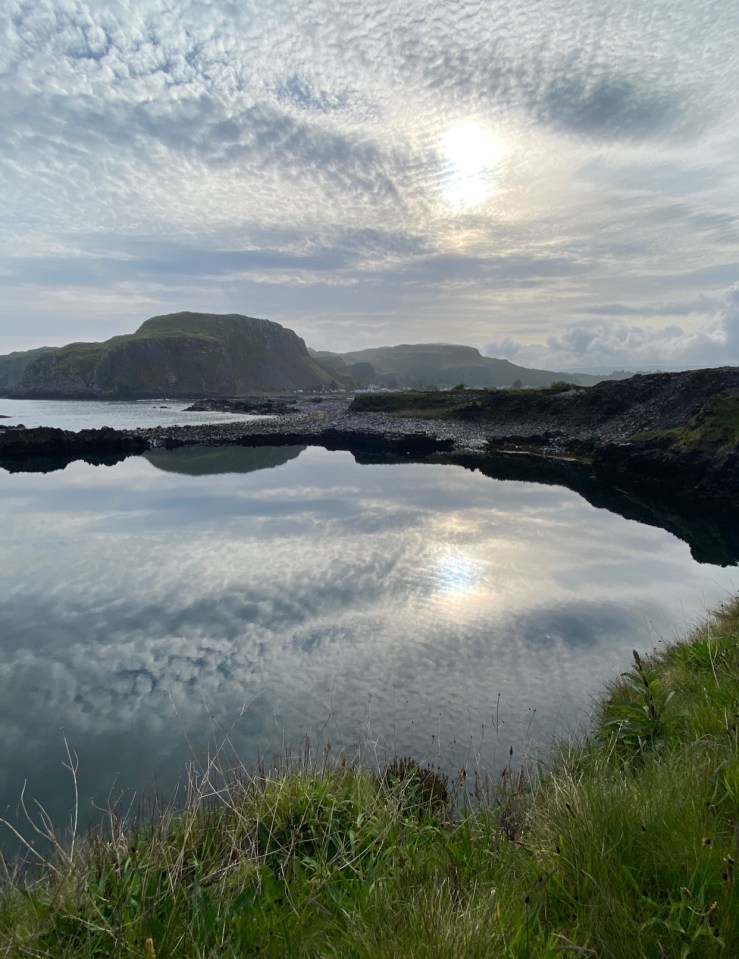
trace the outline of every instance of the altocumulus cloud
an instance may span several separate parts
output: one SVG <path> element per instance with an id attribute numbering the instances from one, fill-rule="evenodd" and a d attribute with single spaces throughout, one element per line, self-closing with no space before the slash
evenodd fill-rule
<path id="1" fill-rule="evenodd" d="M 657 303 L 672 303 L 663 347 L 690 363 L 703 362 L 726 330 L 710 323 L 730 268 L 739 264 L 739 177 L 736 170 L 739 6 L 694 0 L 594 4 L 588 0 L 492 0 L 487 4 L 389 0 L 352 4 L 331 0 L 257 0 L 249 4 L 185 0 L 170 9 L 157 0 L 7 0 L 0 12 L 0 292 L 3 299 L 1 350 L 101 337 L 134 328 L 147 314 L 182 308 L 247 312 L 292 325 L 314 347 L 350 348 L 402 340 L 515 341 L 523 351 L 539 344 L 560 356 L 622 356 L 627 366 L 649 358 L 649 328 L 615 322 L 599 306 L 619 302 L 627 315 L 650 318 Z M 486 182 L 467 206 L 448 199 L 448 136 L 462 123 L 484 130 L 477 143 L 499 143 L 499 159 L 477 158 Z M 583 330 L 570 330 L 573 316 L 583 316 Z M 686 310 L 704 296 L 703 309 Z"/>

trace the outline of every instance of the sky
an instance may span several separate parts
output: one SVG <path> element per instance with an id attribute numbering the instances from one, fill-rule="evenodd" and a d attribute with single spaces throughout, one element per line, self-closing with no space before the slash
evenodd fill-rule
<path id="1" fill-rule="evenodd" d="M 679 368 L 739 363 L 739 9 L 736 0 L 444 0 L 118 0 L 4 0 L 0 12 L 0 353 L 133 332 L 148 316 L 187 309 L 270 318 L 295 330 L 311 347 L 340 351 L 415 342 L 461 342 L 523 365 L 584 370 Z"/>

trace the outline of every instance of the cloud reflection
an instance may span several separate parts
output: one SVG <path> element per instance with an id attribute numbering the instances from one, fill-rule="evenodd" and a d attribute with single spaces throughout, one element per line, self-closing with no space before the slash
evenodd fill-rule
<path id="1" fill-rule="evenodd" d="M 510 720 L 504 735 L 517 742 L 522 730 L 512 721 L 537 706 L 538 735 L 546 739 L 558 717 L 575 715 L 610 668 L 675 628 L 675 609 L 689 616 L 722 589 L 732 589 L 732 573 L 693 564 L 684 545 L 663 532 L 593 509 L 566 489 L 500 482 L 457 468 L 418 465 L 358 466 L 350 455 L 311 448 L 276 469 L 196 477 L 158 470 L 139 457 L 104 472 L 78 462 L 60 474 L 2 476 L 5 561 L 0 571 L 2 658 L 0 670 L 1 779 L 7 784 L 0 805 L 14 801 L 32 755 L 44 769 L 59 753 L 60 729 L 95 768 L 87 772 L 90 794 L 108 790 L 112 777 L 137 786 L 153 768 L 180 775 L 184 734 L 200 743 L 219 722 L 228 726 L 249 703 L 233 735 L 247 757 L 300 740 L 307 730 L 349 747 L 369 738 L 419 753 L 443 748 L 445 757 L 462 763 L 471 739 L 482 736 L 500 691 Z M 56 779 L 51 773 L 37 787 L 52 795 Z"/>

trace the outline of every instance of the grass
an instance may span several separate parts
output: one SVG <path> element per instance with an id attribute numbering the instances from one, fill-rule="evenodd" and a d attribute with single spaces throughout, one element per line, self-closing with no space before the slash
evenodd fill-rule
<path id="1" fill-rule="evenodd" d="M 510 770 L 498 781 L 483 783 L 463 773 L 454 781 L 411 760 L 398 759 L 379 772 L 346 762 L 298 763 L 228 779 L 211 767 L 193 786 L 186 809 L 130 828 L 112 818 L 108 831 L 57 848 L 37 877 L 8 874 L 0 892 L 0 957 L 264 957 L 548 957 L 575 955 L 622 958 L 739 956 L 739 748 L 739 601 L 723 608 L 689 639 L 647 656 L 635 654 L 632 666 L 607 689 L 588 736 L 564 750 L 541 782 Z"/>
<path id="2" fill-rule="evenodd" d="M 510 396 L 549 396 L 573 390 L 580 391 L 585 388 L 563 381 L 557 381 L 546 387 L 531 388 L 481 389 L 467 389 L 461 386 L 450 390 L 424 390 L 378 393 L 364 393 L 356 395 L 351 405 L 351 412 L 379 412 L 398 417 L 408 416 L 432 419 L 475 416 L 484 418 L 498 414 L 501 397 Z"/>
<path id="3" fill-rule="evenodd" d="M 356 395 L 351 405 L 351 412 L 380 412 L 395 416 L 412 416 L 416 418 L 441 418 L 455 415 L 485 394 L 483 390 L 467 391 L 419 391 L 411 391 L 380 393 L 363 393 Z"/>
<path id="4" fill-rule="evenodd" d="M 739 396 L 728 394 L 718 394 L 710 399 L 694 418 L 684 426 L 660 432 L 640 433 L 631 438 L 635 441 L 650 442 L 661 441 L 675 448 L 685 451 L 694 449 L 733 452 L 739 451 Z"/>

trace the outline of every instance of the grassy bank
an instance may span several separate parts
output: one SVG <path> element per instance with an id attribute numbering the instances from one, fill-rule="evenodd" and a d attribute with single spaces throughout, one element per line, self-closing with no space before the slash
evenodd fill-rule
<path id="1" fill-rule="evenodd" d="M 724 394 L 718 394 L 709 401 L 702 410 L 683 427 L 657 432 L 638 434 L 632 438 L 636 441 L 651 442 L 661 442 L 666 446 L 682 451 L 705 450 L 709 449 L 721 453 L 735 453 L 739 447 L 739 396 Z"/>
<path id="2" fill-rule="evenodd" d="M 24 881 L 7 875 L 0 893 L 0 957 L 234 957 L 238 956 L 457 957 L 589 955 L 603 957 L 739 956 L 739 760 L 737 721 L 739 710 L 739 602 L 725 607 L 688 640 L 648 658 L 636 655 L 630 669 L 613 684 L 599 709 L 592 735 L 566 750 L 541 783 L 508 771 L 495 784 L 475 782 L 471 773 L 450 784 L 439 772 L 399 760 L 379 774 L 340 762 L 316 769 L 305 763 L 278 774 L 262 773 L 226 783 L 210 775 L 193 791 L 186 811 L 137 828 L 119 826 L 57 853 L 38 879 Z"/>
<path id="3" fill-rule="evenodd" d="M 532 398 L 551 396 L 559 393 L 584 389 L 561 380 L 548 387 L 533 388 L 483 389 L 466 389 L 462 384 L 451 390 L 424 390 L 381 393 L 361 393 L 355 396 L 350 408 L 353 413 L 377 412 L 396 417 L 439 419 L 473 416 L 477 418 L 493 417 L 498 412 L 502 397 L 509 396 Z"/>

